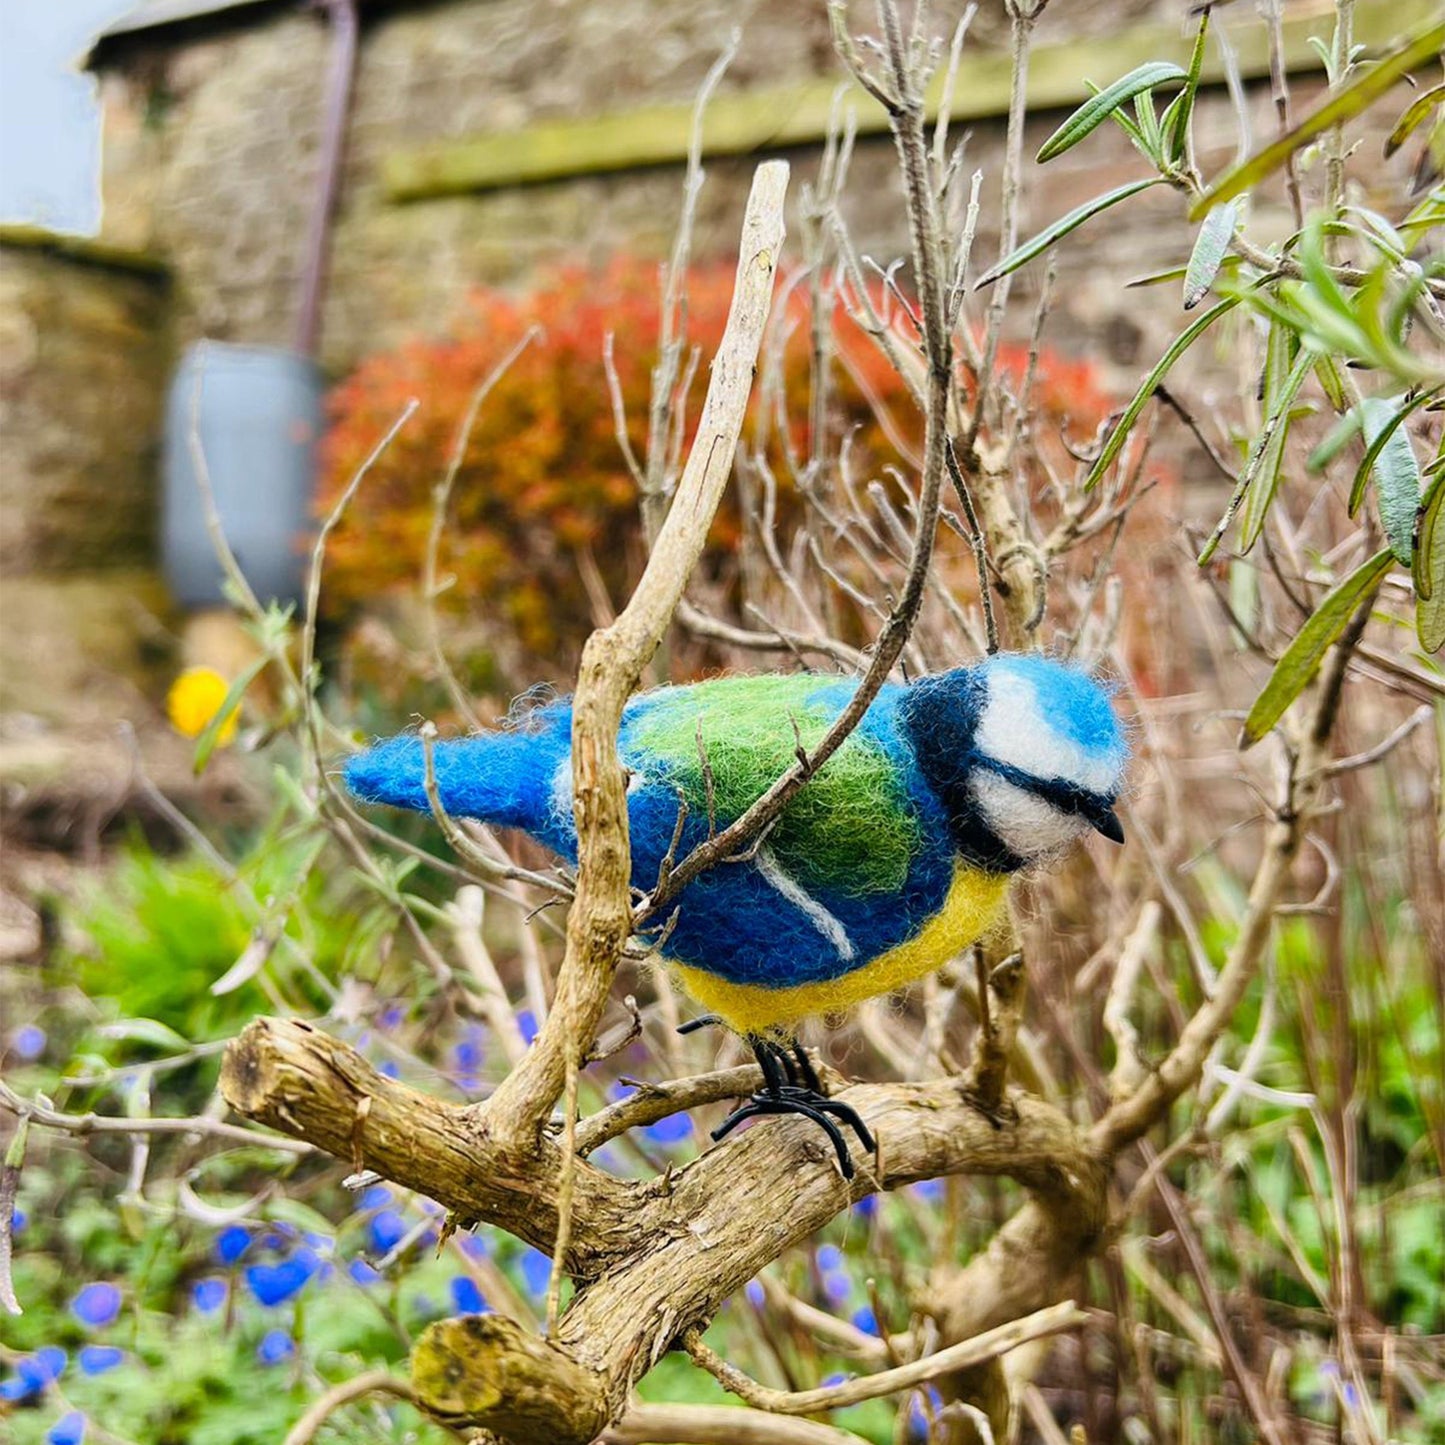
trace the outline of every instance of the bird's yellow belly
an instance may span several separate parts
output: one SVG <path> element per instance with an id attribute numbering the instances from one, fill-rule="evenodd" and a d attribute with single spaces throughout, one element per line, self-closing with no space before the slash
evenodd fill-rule
<path id="1" fill-rule="evenodd" d="M 731 982 L 703 970 L 676 962 L 671 965 L 688 994 L 740 1033 L 759 1034 L 793 1024 L 804 1017 L 842 1011 L 869 998 L 890 992 L 930 973 L 986 932 L 1001 914 L 1010 878 L 958 864 L 943 907 L 915 934 L 863 966 L 834 978 L 789 987 L 769 988 Z"/>

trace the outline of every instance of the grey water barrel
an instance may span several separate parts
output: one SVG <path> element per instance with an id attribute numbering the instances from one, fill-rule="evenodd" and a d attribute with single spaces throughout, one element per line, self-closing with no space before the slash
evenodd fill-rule
<path id="1" fill-rule="evenodd" d="M 247 579 L 260 600 L 298 600 L 302 590 L 318 440 L 322 431 L 323 382 L 317 366 L 304 356 L 278 349 L 203 341 L 186 350 L 168 395 L 163 460 L 162 546 L 165 575 L 177 600 L 189 607 L 211 606 L 223 600 L 223 576 L 207 526 L 203 496 L 197 478 L 193 434 L 198 438 L 224 534 Z"/>

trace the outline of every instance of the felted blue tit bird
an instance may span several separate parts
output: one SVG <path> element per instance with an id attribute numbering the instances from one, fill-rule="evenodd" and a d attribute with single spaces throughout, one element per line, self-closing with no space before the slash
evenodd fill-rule
<path id="1" fill-rule="evenodd" d="M 680 892 L 663 950 L 683 987 L 710 1015 L 748 1038 L 763 1068 L 766 1087 L 725 1122 L 714 1138 L 756 1113 L 803 1113 L 827 1130 L 849 1175 L 848 1150 L 830 1115 L 848 1124 L 871 1151 L 871 1135 L 849 1106 L 827 1099 L 791 1031 L 802 1017 L 837 1012 L 926 976 L 988 931 L 1001 913 L 1012 874 L 1060 855 L 1091 830 L 1124 841 L 1115 811 L 1129 752 L 1106 690 L 1082 670 L 1038 655 L 1000 654 L 979 664 L 884 687 L 846 742 L 795 797 L 750 859 L 712 867 Z M 670 850 L 679 858 L 742 814 L 793 762 L 798 744 L 811 749 L 848 702 L 857 682 L 810 674 L 723 678 L 639 694 L 624 709 L 618 741 L 628 783 L 633 886 L 650 891 Z M 574 864 L 578 847 L 571 806 L 570 701 L 540 707 L 506 730 L 436 744 L 433 763 L 441 802 L 450 814 L 523 830 Z M 346 764 L 346 785 L 361 800 L 428 811 L 421 740 L 406 735 L 378 745 Z"/>

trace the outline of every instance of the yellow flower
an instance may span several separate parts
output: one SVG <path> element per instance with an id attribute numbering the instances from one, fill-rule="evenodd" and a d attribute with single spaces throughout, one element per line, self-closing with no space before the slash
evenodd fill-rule
<path id="1" fill-rule="evenodd" d="M 220 673 L 210 667 L 193 667 L 185 670 L 175 680 L 168 693 L 166 704 L 169 718 L 176 730 L 187 737 L 199 737 L 211 723 L 224 703 L 230 685 Z M 225 746 L 234 739 L 239 719 L 239 704 L 233 706 L 216 733 L 216 746 Z"/>

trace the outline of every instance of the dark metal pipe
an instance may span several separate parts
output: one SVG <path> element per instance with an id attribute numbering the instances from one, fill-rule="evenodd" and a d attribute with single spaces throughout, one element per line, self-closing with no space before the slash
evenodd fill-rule
<path id="1" fill-rule="evenodd" d="M 320 312 L 331 234 L 331 221 L 339 191 L 358 48 L 359 24 L 356 0 L 316 0 L 330 17 L 332 41 L 323 124 L 318 185 L 307 237 L 295 337 L 295 351 L 313 357 L 318 340 Z"/>

